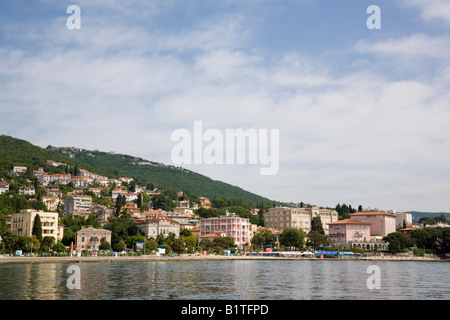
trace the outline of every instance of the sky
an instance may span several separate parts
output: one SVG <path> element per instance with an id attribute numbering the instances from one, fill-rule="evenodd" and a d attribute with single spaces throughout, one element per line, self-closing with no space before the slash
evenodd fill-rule
<path id="1" fill-rule="evenodd" d="M 187 163 L 180 166 L 278 201 L 304 202 L 321 206 L 334 206 L 339 203 L 396 211 L 450 211 L 450 4 L 448 0 L 247 0 L 152 0 L 144 1 L 92 0 L 50 1 L 5 0 L 0 2 L 0 133 L 22 139 L 40 146 L 74 146 L 91 150 L 114 151 L 168 164 L 174 164 L 172 152 L 177 143 L 171 135 L 181 128 L 193 134 L 195 121 L 201 121 L 204 131 L 209 129 L 224 133 L 228 130 L 279 130 L 279 140 L 271 146 L 278 153 L 279 167 L 275 174 L 261 175 L 261 163 L 227 164 Z M 372 18 L 379 18 L 381 29 L 371 29 L 366 22 Z M 375 4 L 380 9 L 378 17 L 366 9 Z M 68 9 L 72 4 L 80 8 L 80 15 Z M 79 28 L 68 28 L 72 22 L 79 22 Z"/>

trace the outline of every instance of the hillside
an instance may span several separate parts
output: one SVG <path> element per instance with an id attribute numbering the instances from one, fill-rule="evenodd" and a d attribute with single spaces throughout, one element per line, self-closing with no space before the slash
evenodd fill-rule
<path id="1" fill-rule="evenodd" d="M 427 212 L 411 211 L 406 212 L 412 214 L 413 222 L 417 222 L 421 217 L 425 217 L 432 218 L 438 217 L 442 215 L 444 215 L 445 218 L 450 221 L 450 213 L 446 212 Z"/>
<path id="2" fill-rule="evenodd" d="M 266 204 L 275 202 L 273 201 L 224 182 L 213 180 L 203 175 L 184 169 L 166 165 L 127 155 L 85 150 L 71 147 L 55 147 L 49 146 L 45 149 L 34 145 L 26 141 L 3 135 L 0 138 L 0 179 L 6 177 L 14 165 L 24 165 L 34 170 L 41 167 L 57 172 L 64 169 L 47 166 L 46 159 L 65 163 L 71 166 L 77 166 L 95 173 L 111 177 L 130 177 L 145 185 L 151 183 L 160 188 L 170 188 L 176 191 L 184 191 L 188 193 L 207 197 L 212 199 L 216 196 L 224 196 L 230 198 L 239 198 L 244 201 L 255 205 L 262 202 Z"/>

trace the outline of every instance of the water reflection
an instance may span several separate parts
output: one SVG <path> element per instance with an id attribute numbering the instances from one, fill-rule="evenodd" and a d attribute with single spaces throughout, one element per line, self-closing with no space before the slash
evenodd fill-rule
<path id="1" fill-rule="evenodd" d="M 234 300 L 271 299 L 275 300 L 346 299 L 450 299 L 450 289 L 446 286 L 450 281 L 450 264 L 431 262 L 345 261 L 238 261 L 142 262 L 80 263 L 81 279 L 81 290 L 71 290 L 66 286 L 69 275 L 67 271 L 69 264 L 38 264 L 0 265 L 0 299 L 28 299 L 49 300 L 53 299 L 100 300 L 135 299 L 159 299 L 206 300 L 225 299 Z M 368 289 L 366 284 L 369 276 L 366 269 L 373 264 L 379 265 L 381 272 L 381 289 Z"/>

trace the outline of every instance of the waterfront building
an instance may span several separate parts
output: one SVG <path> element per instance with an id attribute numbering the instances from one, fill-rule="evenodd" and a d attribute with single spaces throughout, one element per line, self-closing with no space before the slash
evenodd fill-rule
<path id="1" fill-rule="evenodd" d="M 200 221 L 200 238 L 205 235 L 213 233 L 217 231 L 223 231 L 226 235 L 234 238 L 235 243 L 240 249 L 244 249 L 248 245 L 250 244 L 251 224 L 249 221 L 249 219 L 240 217 L 233 213 L 227 213 L 228 214 L 218 217 L 202 219 Z"/>
<path id="2" fill-rule="evenodd" d="M 279 230 L 282 232 L 287 229 L 292 228 L 301 229 L 307 233 L 311 232 L 311 224 L 312 218 L 316 216 L 320 217 L 325 234 L 328 234 L 328 224 L 338 220 L 338 214 L 336 210 L 322 209 L 317 207 L 303 208 L 280 207 L 269 208 L 269 211 L 264 213 L 264 224 L 267 228 L 271 228 Z"/>
<path id="3" fill-rule="evenodd" d="M 352 219 L 345 219 L 330 223 L 329 224 L 329 235 L 330 239 L 334 244 L 345 243 L 355 241 L 370 241 L 370 223 Z"/>
<path id="4" fill-rule="evenodd" d="M 370 229 L 371 235 L 376 235 L 384 237 L 391 233 L 396 232 L 396 223 L 395 219 L 396 215 L 395 214 L 382 211 L 364 211 L 355 213 L 349 215 L 351 219 L 354 219 L 362 222 L 366 222 L 371 223 Z"/>
<path id="5" fill-rule="evenodd" d="M 138 222 L 137 225 L 138 229 L 144 233 L 147 238 L 151 237 L 156 238 L 159 234 L 163 234 L 166 238 L 170 233 L 174 233 L 176 237 L 179 237 L 180 231 L 180 223 L 177 221 L 166 216 L 162 214 L 155 214 L 157 215 L 151 216 L 147 219 Z"/>
<path id="6" fill-rule="evenodd" d="M 41 223 L 42 229 L 42 237 L 49 236 L 54 237 L 56 242 L 58 239 L 58 212 L 45 212 L 42 210 L 25 209 L 17 213 L 12 214 L 10 227 L 12 233 L 21 236 L 31 236 L 34 223 L 36 216 L 39 215 Z"/>
<path id="7" fill-rule="evenodd" d="M 105 238 L 108 243 L 111 243 L 111 236 L 112 232 L 110 230 L 93 228 L 92 225 L 88 227 L 82 227 L 76 234 L 76 251 L 83 251 L 87 250 L 92 251 L 98 251 L 101 243 L 101 238 Z"/>

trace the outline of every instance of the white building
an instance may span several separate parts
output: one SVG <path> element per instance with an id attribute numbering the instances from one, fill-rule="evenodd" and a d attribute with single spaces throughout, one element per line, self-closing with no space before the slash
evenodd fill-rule
<path id="1" fill-rule="evenodd" d="M 0 182 L 0 194 L 1 194 L 5 193 L 9 191 L 9 183 L 5 182 Z"/>
<path id="2" fill-rule="evenodd" d="M 180 223 L 164 215 L 156 215 L 137 224 L 138 229 L 144 233 L 147 238 L 151 237 L 156 238 L 159 234 L 163 234 L 166 238 L 170 233 L 174 233 L 176 237 L 179 237 L 180 231 Z"/>
<path id="3" fill-rule="evenodd" d="M 395 216 L 396 214 L 395 220 L 396 226 L 399 227 L 403 227 L 404 223 L 406 225 L 412 225 L 412 214 L 410 213 L 398 213 L 394 212 Z"/>
<path id="4" fill-rule="evenodd" d="M 19 194 L 22 195 L 35 195 L 35 190 L 34 186 L 23 186 L 19 188 Z"/>

